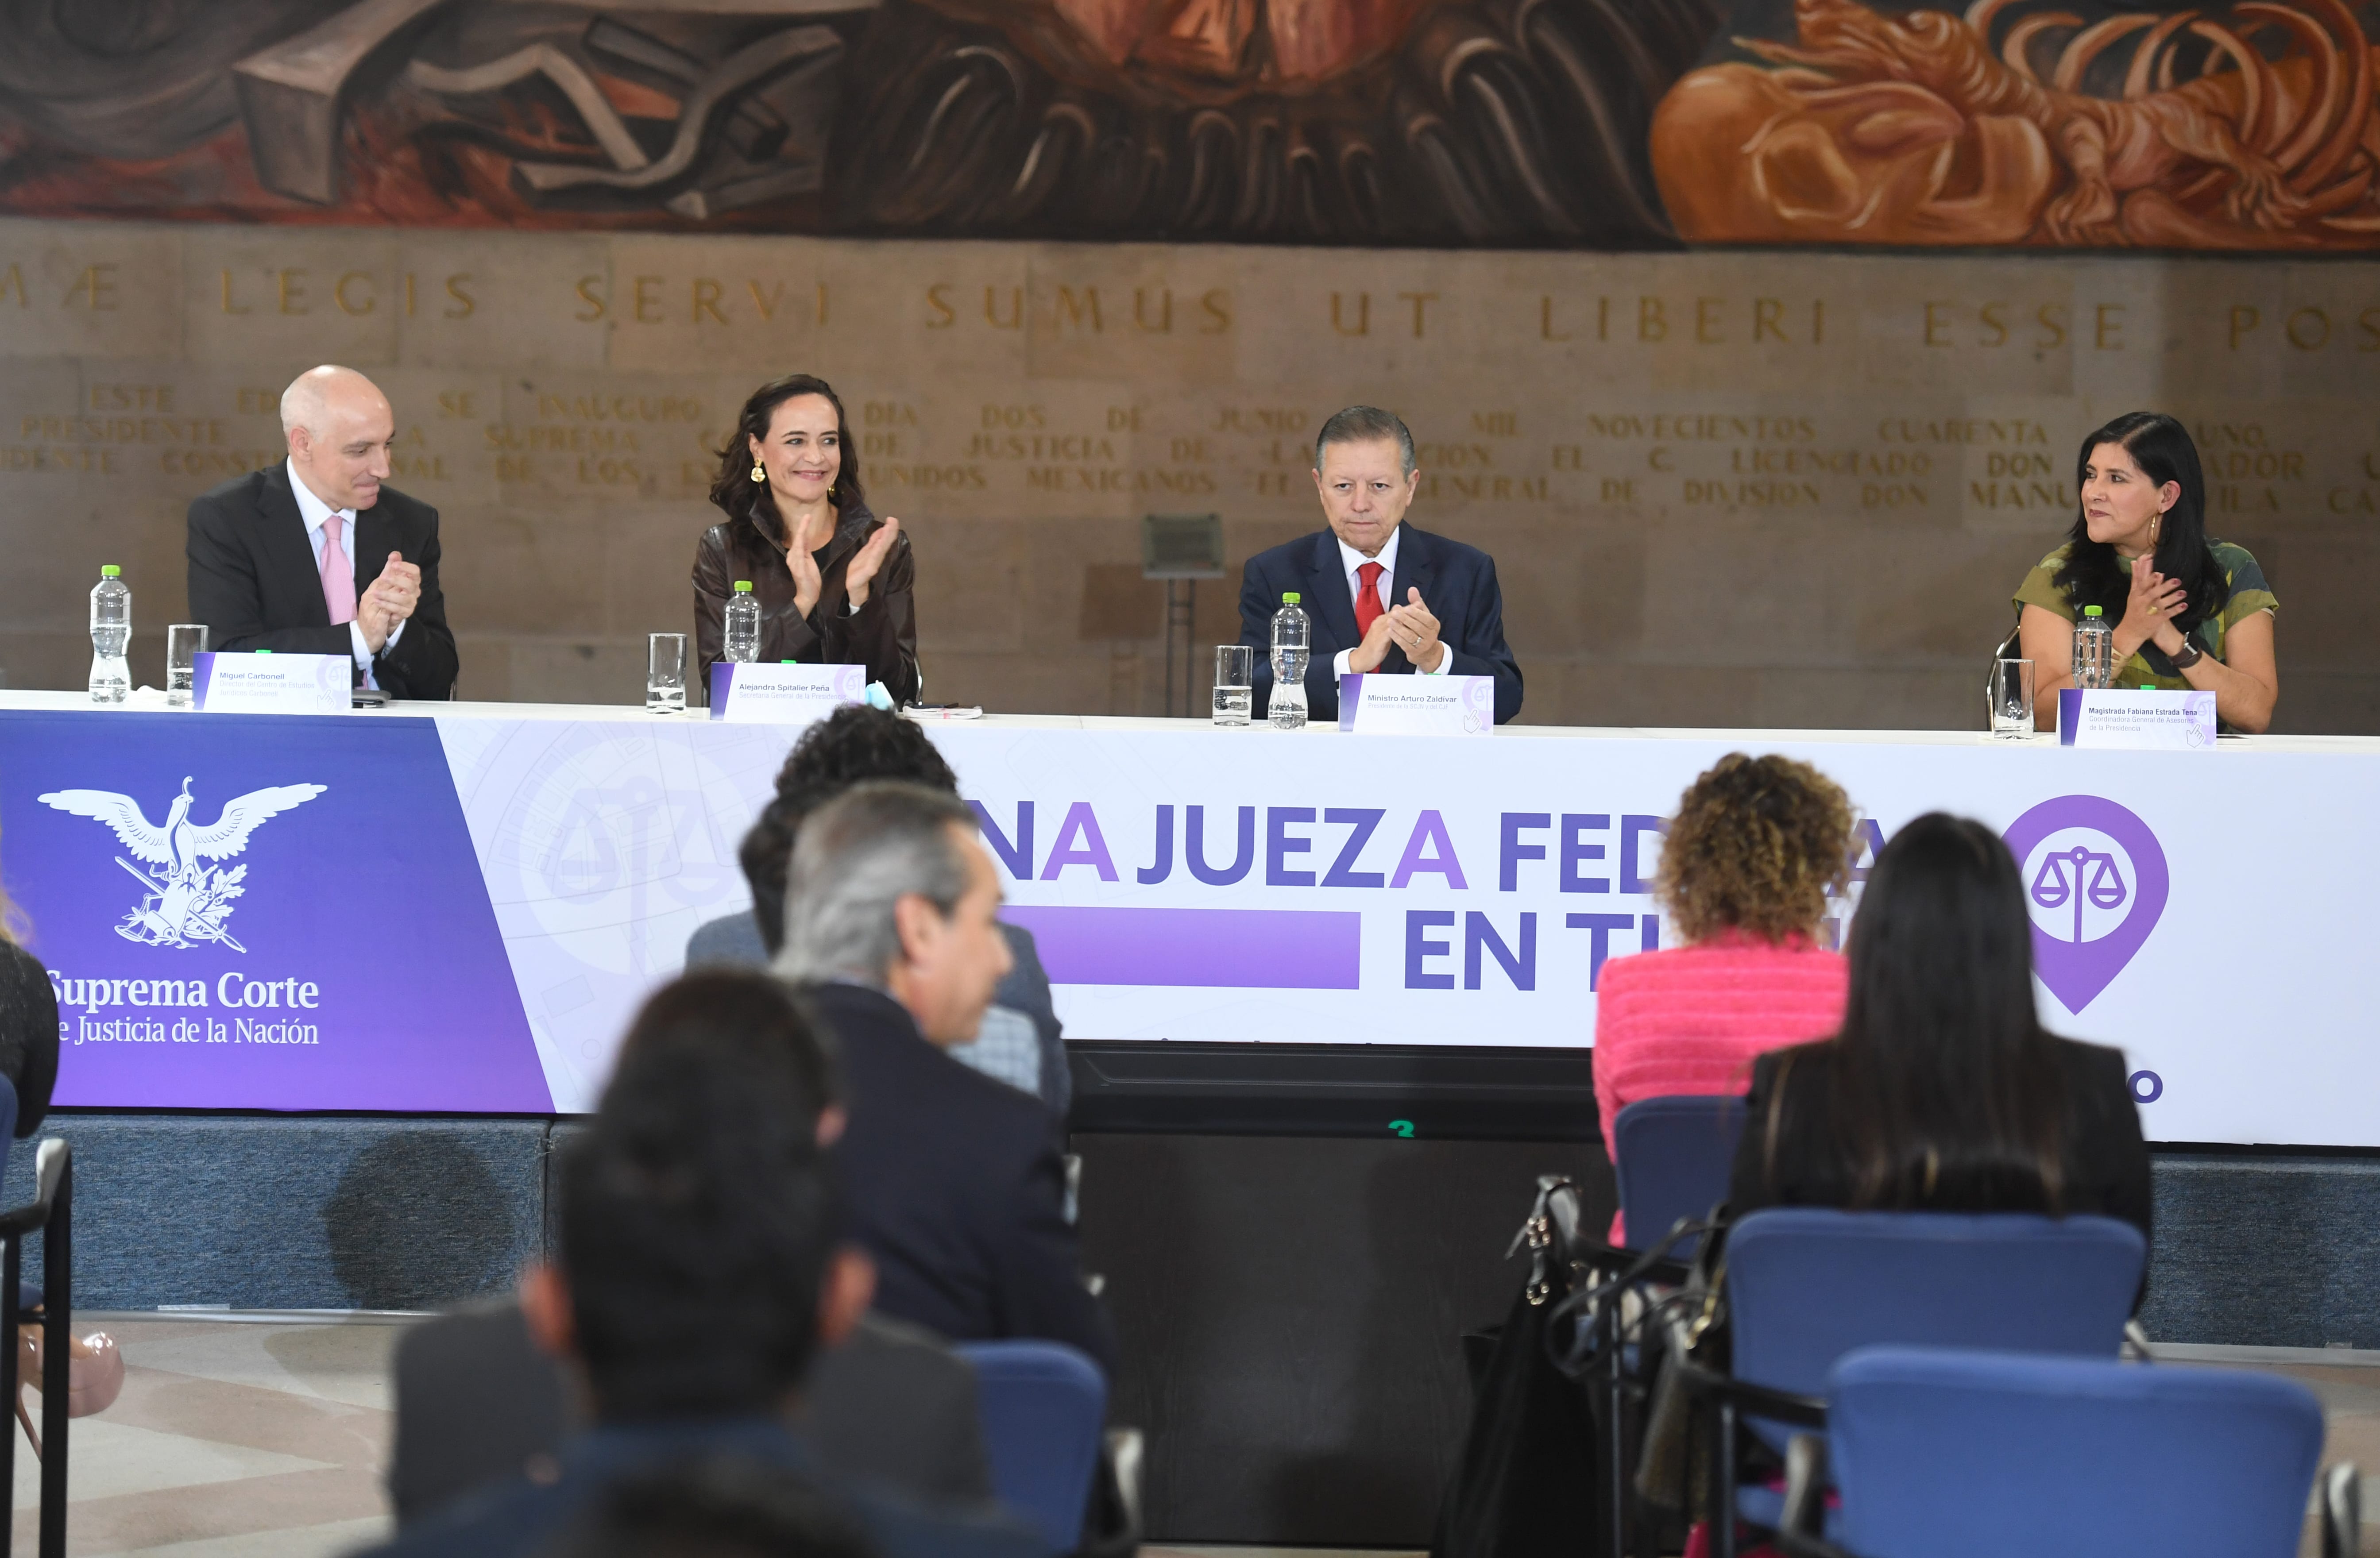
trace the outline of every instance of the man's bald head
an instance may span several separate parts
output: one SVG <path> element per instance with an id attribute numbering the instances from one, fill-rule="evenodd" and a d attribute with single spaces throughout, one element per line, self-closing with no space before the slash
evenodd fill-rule
<path id="1" fill-rule="evenodd" d="M 369 379 L 350 368 L 324 364 L 301 374 L 282 394 L 281 412 L 293 473 L 331 509 L 368 509 L 377 501 L 381 485 L 387 477 L 395 430 L 393 410 L 387 399 Z"/>

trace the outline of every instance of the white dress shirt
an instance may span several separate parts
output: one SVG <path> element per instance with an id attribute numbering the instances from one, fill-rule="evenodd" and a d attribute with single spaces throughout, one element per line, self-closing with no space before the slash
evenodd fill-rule
<path id="1" fill-rule="evenodd" d="M 305 484 L 291 464 L 286 465 L 286 474 L 299 507 L 319 574 L 328 542 L 324 523 L 335 513 L 343 520 L 342 545 L 352 567 L 356 558 L 355 509 L 333 510 Z M 365 687 L 378 690 L 372 670 L 373 656 L 358 622 L 351 621 L 351 653 Z M 395 625 L 384 644 L 382 652 L 395 648 L 407 624 L 401 622 Z"/>
<path id="2" fill-rule="evenodd" d="M 1366 563 L 1377 562 L 1383 568 L 1376 582 L 1377 597 L 1384 610 L 1396 603 L 1390 598 L 1395 574 L 1395 563 L 1402 535 L 1402 524 L 1391 533 L 1376 558 L 1367 558 L 1342 540 L 1337 540 L 1349 589 L 1351 604 L 1359 605 L 1362 594 L 1360 571 Z M 1333 663 L 1334 678 L 1350 674 L 1352 648 L 1338 651 Z M 1431 675 L 1446 675 L 1451 670 L 1451 649 L 1441 645 L 1442 651 L 1436 670 L 1417 672 Z"/>

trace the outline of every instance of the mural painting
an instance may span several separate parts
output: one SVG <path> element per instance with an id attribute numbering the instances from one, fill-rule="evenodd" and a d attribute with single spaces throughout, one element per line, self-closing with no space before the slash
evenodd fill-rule
<path id="1" fill-rule="evenodd" d="M 2247 0 L 2128 9 L 2095 0 L 1978 0 L 1962 13 L 1863 0 L 655 0 L 631 5 L 414 0 L 4 0 L 0 19 L 15 44 L 0 64 L 0 213 L 347 224 L 1607 249 L 1752 243 L 2351 251 L 2380 243 L 2371 7 L 2340 0 Z"/>

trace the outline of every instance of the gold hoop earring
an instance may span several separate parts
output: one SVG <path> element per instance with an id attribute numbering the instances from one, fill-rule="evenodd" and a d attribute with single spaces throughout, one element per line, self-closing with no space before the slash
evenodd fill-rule
<path id="1" fill-rule="evenodd" d="M 764 466 L 757 459 L 749 473 L 749 480 L 755 484 L 765 484 L 766 477 Z"/>

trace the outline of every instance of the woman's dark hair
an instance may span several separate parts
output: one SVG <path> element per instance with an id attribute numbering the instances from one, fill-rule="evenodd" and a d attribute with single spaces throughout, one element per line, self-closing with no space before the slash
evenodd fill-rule
<path id="1" fill-rule="evenodd" d="M 756 923 L 766 950 L 773 957 L 782 947 L 785 897 L 794 839 L 805 816 L 855 784 L 874 779 L 907 780 L 956 794 L 956 776 L 917 723 L 868 705 L 845 705 L 811 726 L 796 743 L 776 778 L 776 792 L 742 840 L 737 858 L 753 896 Z"/>
<path id="2" fill-rule="evenodd" d="M 2183 585 L 2188 601 L 2173 623 L 2185 635 L 2221 610 L 2230 596 L 2228 584 L 2207 542 L 2204 521 L 2205 484 L 2195 443 L 2181 421 L 2161 413 L 2134 412 L 2120 416 L 2085 437 L 2077 456 L 2078 514 L 2069 535 L 2068 556 L 2053 579 L 2079 617 L 2087 606 L 2098 605 L 2111 625 L 2121 621 L 2129 595 L 2130 582 L 2112 544 L 2091 539 L 2086 516 L 2078 506 L 2085 472 L 2097 447 L 2110 442 L 2123 448 L 2153 484 L 2177 483 L 2180 495 L 2159 522 L 2153 562 L 2156 572 Z M 2150 641 L 2140 652 L 2160 676 L 2179 674 L 2168 657 Z"/>
<path id="3" fill-rule="evenodd" d="M 1842 790 L 1813 766 L 1775 755 L 1754 757 L 1731 752 L 1689 785 L 1667 831 L 1656 888 L 1682 939 L 1697 942 L 1722 929 L 1738 929 L 1775 945 L 1813 931 L 1825 913 L 1828 896 L 1842 887 L 1850 871 L 1852 811 Z"/>
<path id="4" fill-rule="evenodd" d="M 817 1139 L 820 1111 L 835 1099 L 832 1053 L 820 1027 L 790 988 L 762 973 L 710 972 L 683 976 L 654 994 L 634 1021 L 589 1129 L 564 1147 L 559 1166 L 559 1262 L 571 1296 L 577 1344 L 601 1418 L 612 1420 L 775 1410 L 798 1383 L 817 1346 L 820 1289 L 838 1225 L 832 1184 Z"/>
<path id="5" fill-rule="evenodd" d="M 1841 1028 L 1832 1041 L 1833 1113 L 1856 1207 L 2061 1211 L 2063 1203 L 2064 1089 L 2056 1040 L 2037 1021 L 2032 974 L 2032 931 L 2018 864 L 2001 839 L 1983 824 L 1935 812 L 1907 824 L 1877 853 L 1850 931 L 1850 994 Z"/>
<path id="6" fill-rule="evenodd" d="M 820 396 L 835 408 L 840 465 L 832 492 L 839 509 L 847 511 L 865 502 L 856 443 L 849 438 L 847 416 L 838 395 L 824 380 L 796 372 L 777 379 L 754 391 L 743 406 L 735 430 L 720 453 L 721 465 L 710 490 L 710 501 L 730 517 L 732 530 L 779 539 L 782 525 L 771 502 L 765 502 L 771 489 L 749 478 L 753 461 L 749 440 L 765 441 L 775 412 L 785 401 L 807 395 Z"/>

